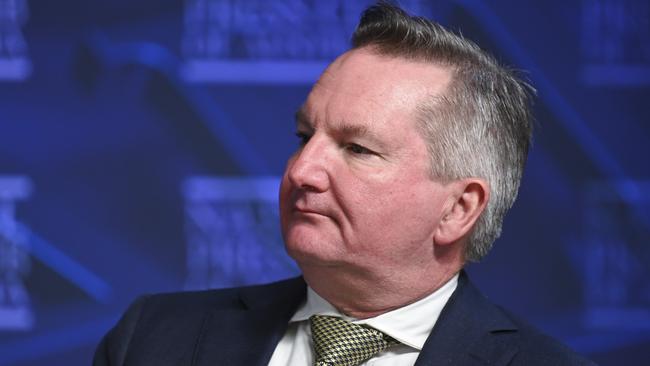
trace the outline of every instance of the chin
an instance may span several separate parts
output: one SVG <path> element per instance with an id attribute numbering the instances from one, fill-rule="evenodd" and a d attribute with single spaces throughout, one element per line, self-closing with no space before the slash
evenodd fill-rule
<path id="1" fill-rule="evenodd" d="M 298 230 L 290 230 L 284 234 L 286 250 L 290 257 L 297 262 L 299 266 L 306 265 L 333 265 L 339 263 L 345 256 L 340 247 L 330 244 L 336 241 L 328 240 L 319 236 L 303 235 L 308 233 L 299 233 Z"/>

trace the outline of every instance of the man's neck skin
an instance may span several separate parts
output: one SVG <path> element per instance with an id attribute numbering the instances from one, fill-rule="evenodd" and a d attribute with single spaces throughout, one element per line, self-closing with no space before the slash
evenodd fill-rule
<path id="1" fill-rule="evenodd" d="M 374 317 L 417 301 L 429 295 L 441 287 L 462 269 L 462 256 L 461 251 L 448 248 L 436 248 L 438 253 L 425 268 L 421 267 L 389 272 L 384 267 L 378 270 L 372 269 L 360 269 L 353 266 L 337 265 L 300 264 L 305 280 L 313 290 L 344 314 L 354 318 L 361 319 Z"/>

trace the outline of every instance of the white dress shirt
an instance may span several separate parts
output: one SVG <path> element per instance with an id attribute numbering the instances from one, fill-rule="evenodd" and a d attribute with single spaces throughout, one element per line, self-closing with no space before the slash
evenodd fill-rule
<path id="1" fill-rule="evenodd" d="M 300 306 L 290 321 L 286 332 L 278 344 L 269 362 L 269 366 L 312 366 L 314 361 L 314 355 L 309 318 L 314 314 L 336 316 L 356 324 L 364 324 L 381 331 L 401 343 L 384 350 L 360 365 L 367 366 L 401 366 L 414 364 L 429 334 L 433 328 L 444 306 L 457 286 L 458 274 L 443 286 L 428 296 L 411 304 L 374 317 L 360 320 L 346 316 L 308 287 L 306 301 Z"/>

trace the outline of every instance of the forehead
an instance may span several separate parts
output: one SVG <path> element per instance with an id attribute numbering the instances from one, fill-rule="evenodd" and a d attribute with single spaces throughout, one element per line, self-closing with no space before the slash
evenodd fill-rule
<path id="1" fill-rule="evenodd" d="M 327 69 L 314 86 L 299 115 L 313 123 L 343 123 L 348 126 L 358 123 L 376 125 L 414 115 L 417 106 L 426 98 L 441 95 L 451 81 L 451 72 L 446 68 L 427 62 L 411 60 L 378 54 L 368 47 L 347 52 L 335 60 Z"/>

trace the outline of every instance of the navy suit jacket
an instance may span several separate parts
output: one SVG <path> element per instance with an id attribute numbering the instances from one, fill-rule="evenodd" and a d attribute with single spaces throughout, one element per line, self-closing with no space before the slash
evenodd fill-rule
<path id="1" fill-rule="evenodd" d="M 277 344 L 285 332 L 290 319 L 306 295 L 306 285 L 301 277 L 271 284 L 231 289 L 154 295 L 140 298 L 130 307 L 116 326 L 104 337 L 95 354 L 94 366 L 163 366 L 170 365 L 211 366 L 234 365 L 240 366 L 267 365 Z M 457 288 L 442 311 L 417 360 L 415 366 L 434 365 L 438 366 L 447 365 L 594 365 L 551 338 L 542 334 L 502 309 L 490 303 L 471 283 L 462 271 Z"/>

